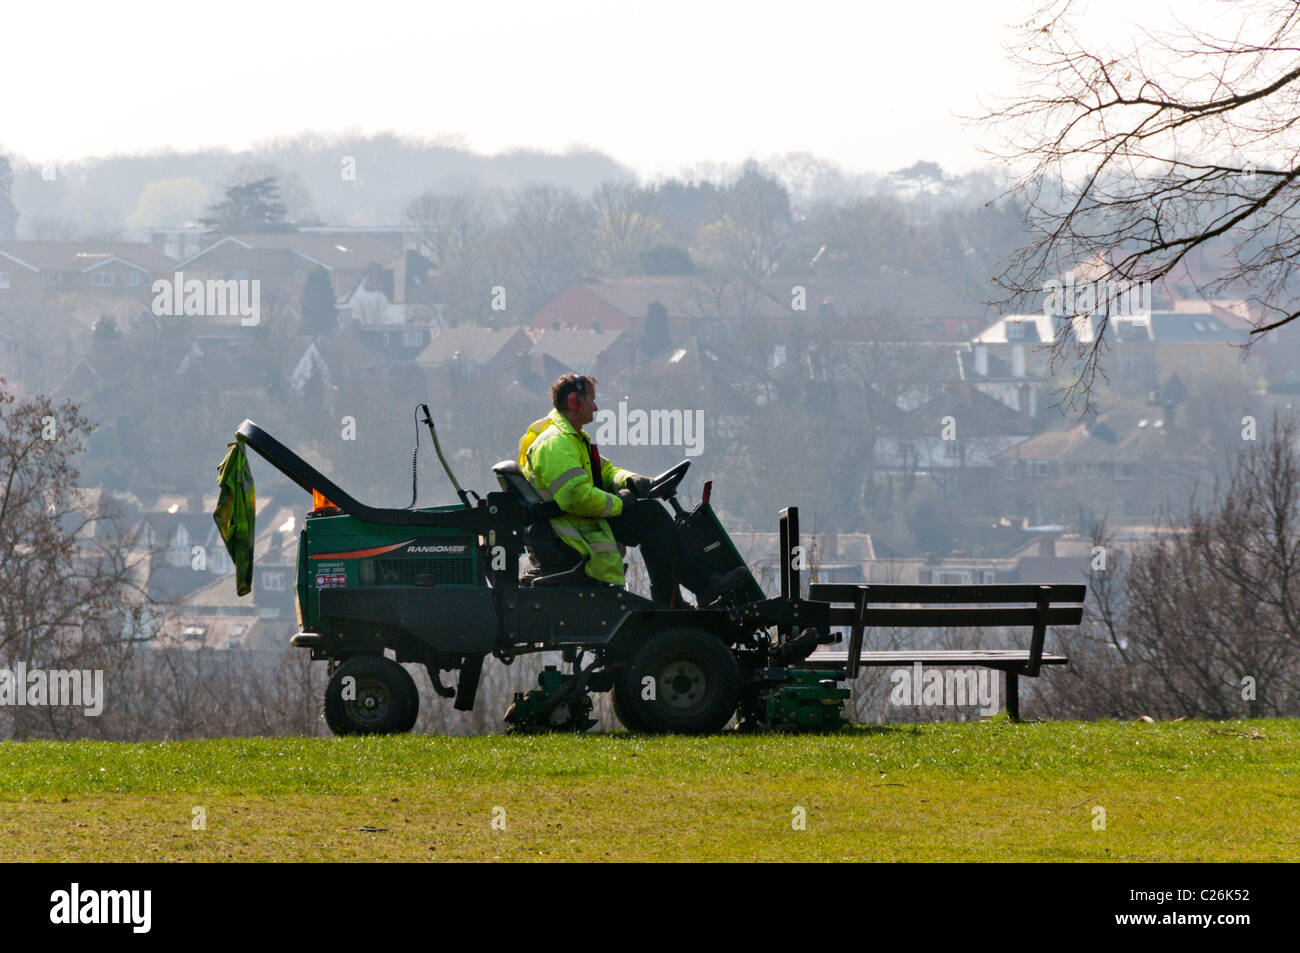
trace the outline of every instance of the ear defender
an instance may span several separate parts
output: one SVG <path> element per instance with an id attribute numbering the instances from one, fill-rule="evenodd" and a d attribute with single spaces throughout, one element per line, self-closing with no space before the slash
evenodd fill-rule
<path id="1" fill-rule="evenodd" d="M 579 411 L 581 398 L 579 396 L 576 392 L 573 392 L 568 395 L 568 404 L 570 411 Z"/>

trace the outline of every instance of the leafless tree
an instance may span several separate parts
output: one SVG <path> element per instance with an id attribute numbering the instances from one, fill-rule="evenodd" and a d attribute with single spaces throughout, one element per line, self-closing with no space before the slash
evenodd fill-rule
<path id="1" fill-rule="evenodd" d="M 1269 438 L 1241 452 L 1229 477 L 1203 506 L 1193 506 L 1186 520 L 1124 557 L 1100 528 L 1093 539 L 1105 562 L 1090 574 L 1088 611 L 1078 632 L 1058 632 L 1071 663 L 1067 671 L 1050 675 L 1043 710 L 1057 717 L 1180 716 L 1216 718 L 1294 715 L 1300 710 L 1300 524 L 1300 420 L 1276 417 Z"/>
<path id="2" fill-rule="evenodd" d="M 590 209 L 579 198 L 567 190 L 548 185 L 533 185 L 519 191 L 510 199 L 508 231 L 513 277 L 522 287 L 528 314 L 588 269 L 591 230 Z"/>
<path id="3" fill-rule="evenodd" d="M 689 286 L 688 299 L 684 306 L 687 316 L 706 319 L 723 319 L 743 317 L 750 317 L 764 295 L 762 287 L 756 283 L 725 272 L 709 272 L 694 279 Z"/>
<path id="4" fill-rule="evenodd" d="M 115 658 L 118 651 L 146 633 L 149 602 L 140 570 L 147 557 L 111 502 L 77 487 L 78 472 L 72 461 L 91 425 L 70 402 L 57 406 L 46 397 L 18 398 L 4 390 L 0 380 L 0 666 L 57 669 L 87 665 L 96 668 Z M 11 712 L 12 730 L 18 737 L 37 730 L 54 715 L 54 708 L 16 708 Z"/>
<path id="5" fill-rule="evenodd" d="M 793 220 L 788 193 L 779 182 L 762 174 L 756 167 L 749 167 L 733 185 L 718 194 L 720 217 L 701 231 L 698 243 L 702 259 L 720 271 L 756 282 L 775 273 L 793 229 Z"/>
<path id="6" fill-rule="evenodd" d="M 1300 241 L 1294 209 L 1300 193 L 1295 123 L 1300 99 L 1300 7 L 1286 0 L 1221 5 L 1220 37 L 1183 24 L 1178 35 L 1141 31 L 1125 49 L 1082 38 L 1082 13 L 1068 0 L 1055 0 L 1024 25 L 1011 54 L 1025 75 L 1021 94 L 980 118 L 1006 135 L 1001 155 L 1024 173 L 1012 190 L 1025 202 L 1029 240 L 994 279 L 1004 294 L 1001 305 L 1043 307 L 1045 284 L 1079 265 L 1087 268 L 1086 278 L 1104 290 L 1098 303 L 1099 333 L 1081 338 L 1076 324 L 1068 323 L 1053 346 L 1053 366 L 1074 363 L 1079 371 L 1064 388 L 1068 404 L 1086 403 L 1106 349 L 1117 296 L 1136 284 L 1186 272 L 1205 296 L 1240 287 L 1261 312 L 1254 331 L 1258 336 L 1300 317 L 1300 292 L 1293 280 Z"/>
<path id="7" fill-rule="evenodd" d="M 624 275 L 636 272 L 640 263 L 640 255 L 657 243 L 666 243 L 669 239 L 669 232 L 653 213 L 653 193 L 626 182 L 606 182 L 596 189 L 590 201 L 594 219 L 593 250 L 594 264 L 603 275 Z"/>
<path id="8" fill-rule="evenodd" d="M 479 199 L 474 194 L 463 192 L 447 194 L 427 192 L 412 199 L 403 212 L 403 227 L 419 244 L 421 249 L 440 269 L 445 269 L 456 262 L 486 231 L 490 220 Z"/>

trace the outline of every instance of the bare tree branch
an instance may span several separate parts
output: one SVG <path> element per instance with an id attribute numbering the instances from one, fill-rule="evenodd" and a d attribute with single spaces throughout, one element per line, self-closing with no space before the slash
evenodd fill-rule
<path id="1" fill-rule="evenodd" d="M 999 157 L 1024 171 L 1009 192 L 1024 201 L 1029 239 L 992 280 L 1003 294 L 994 305 L 1039 310 L 1049 281 L 1083 265 L 1095 283 L 1140 284 L 1186 273 L 1204 297 L 1237 294 L 1255 306 L 1254 339 L 1300 318 L 1300 235 L 1294 210 L 1300 199 L 1300 8 L 1291 0 L 1226 4 L 1221 37 L 1179 23 L 1177 34 L 1159 36 L 1145 30 L 1125 49 L 1083 38 L 1075 26 L 1083 22 L 1069 2 L 1049 4 L 1025 25 L 1011 56 L 1025 76 L 1019 97 L 978 117 L 1005 137 Z M 1101 307 L 1088 334 L 1068 321 L 1052 345 L 1053 369 L 1075 365 L 1064 395 L 1070 404 L 1087 401 L 1105 353 L 1113 309 Z"/>

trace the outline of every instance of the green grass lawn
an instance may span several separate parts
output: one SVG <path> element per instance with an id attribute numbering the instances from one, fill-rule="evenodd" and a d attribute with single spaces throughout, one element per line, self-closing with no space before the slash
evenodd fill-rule
<path id="1" fill-rule="evenodd" d="M 1300 721 L 1016 724 L 997 719 L 984 723 L 854 728 L 832 736 L 738 735 L 688 738 L 625 735 L 258 739 L 154 743 L 0 742 L 0 860 L 807 860 L 1294 861 L 1300 858 Z M 199 807 L 206 827 L 194 829 Z"/>

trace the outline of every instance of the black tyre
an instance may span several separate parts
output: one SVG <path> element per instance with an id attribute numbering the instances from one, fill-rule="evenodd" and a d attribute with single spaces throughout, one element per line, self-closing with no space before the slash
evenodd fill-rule
<path id="1" fill-rule="evenodd" d="M 612 705 L 615 716 L 627 731 L 637 733 L 643 733 L 647 731 L 646 727 L 637 717 L 635 704 L 627 695 L 620 679 L 615 684 L 611 692 Z M 642 686 L 636 685 L 634 694 L 640 692 Z"/>
<path id="2" fill-rule="evenodd" d="M 617 675 L 614 689 L 621 720 L 628 728 L 654 733 L 704 734 L 722 731 L 735 712 L 740 692 L 741 679 L 739 667 L 729 648 L 712 633 L 692 628 L 671 628 L 655 634 L 635 652 L 631 660 Z M 647 699 L 645 689 L 653 685 L 652 697 Z M 628 716 L 636 727 L 632 728 L 624 716 Z"/>
<path id="3" fill-rule="evenodd" d="M 409 731 L 418 712 L 418 695 L 413 679 L 402 666 L 382 656 L 367 655 L 352 657 L 337 668 L 326 687 L 324 710 L 326 722 L 335 735 L 365 734 L 391 734 Z"/>

